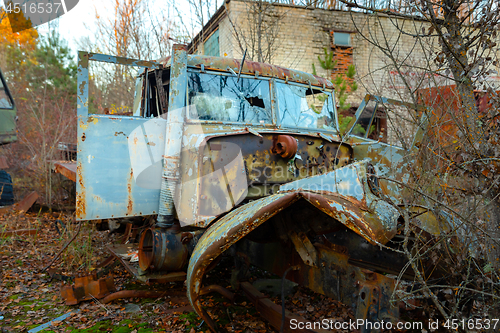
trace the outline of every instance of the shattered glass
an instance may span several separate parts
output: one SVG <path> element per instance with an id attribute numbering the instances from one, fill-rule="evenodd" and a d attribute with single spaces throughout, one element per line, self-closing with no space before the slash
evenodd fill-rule
<path id="1" fill-rule="evenodd" d="M 277 83 L 277 92 L 279 112 L 279 123 L 285 127 L 293 127 L 312 128 L 334 130 L 336 129 L 336 122 L 331 93 L 308 87 L 282 83 Z"/>
<path id="2" fill-rule="evenodd" d="M 196 107 L 190 107 L 190 119 L 233 122 L 261 124 L 272 124 L 270 92 L 268 80 L 258 79 L 239 78 L 232 76 L 200 73 L 190 72 L 188 78 L 188 104 Z"/>

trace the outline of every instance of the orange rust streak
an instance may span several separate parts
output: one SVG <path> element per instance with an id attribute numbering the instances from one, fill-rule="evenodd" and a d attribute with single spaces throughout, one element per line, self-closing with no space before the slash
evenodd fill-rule
<path id="1" fill-rule="evenodd" d="M 127 186 L 128 198 L 127 211 L 127 215 L 131 215 L 133 210 L 132 188 L 133 175 L 133 171 L 131 168 L 130 172 L 130 176 L 128 180 Z"/>
<path id="2" fill-rule="evenodd" d="M 86 214 L 85 187 L 83 182 L 82 165 L 80 161 L 77 166 L 77 178 L 80 185 L 80 189 L 77 193 L 76 200 L 76 216 L 80 218 L 83 218 Z"/>

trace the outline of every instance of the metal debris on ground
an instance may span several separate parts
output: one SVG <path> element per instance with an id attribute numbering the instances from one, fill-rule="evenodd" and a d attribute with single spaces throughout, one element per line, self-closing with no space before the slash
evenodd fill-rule
<path id="1" fill-rule="evenodd" d="M 78 309 L 72 311 L 58 317 L 46 323 L 39 326 L 28 331 L 28 333 L 36 333 L 41 331 L 51 326 L 52 326 L 53 323 L 58 321 L 62 321 L 75 314 L 81 311 Z"/>
<path id="2" fill-rule="evenodd" d="M 0 214 L 2 214 L 11 211 L 21 212 L 25 212 L 29 210 L 39 197 L 37 193 L 33 191 L 27 195 L 20 201 L 10 206 L 1 207 L 0 210 Z"/>
<path id="3" fill-rule="evenodd" d="M 80 277 L 75 277 L 73 286 L 65 285 L 61 288 L 61 295 L 67 305 L 75 305 L 84 300 L 90 300 L 94 298 L 99 299 L 103 298 L 115 290 L 113 276 L 101 278 L 97 278 L 97 274 L 91 274 L 91 275 Z"/>

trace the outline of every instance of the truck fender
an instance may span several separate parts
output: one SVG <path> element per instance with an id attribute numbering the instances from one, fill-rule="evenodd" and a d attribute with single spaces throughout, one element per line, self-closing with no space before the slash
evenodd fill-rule
<path id="1" fill-rule="evenodd" d="M 384 217 L 388 217 L 392 220 L 388 223 L 381 221 L 379 209 L 375 210 L 369 209 L 361 202 L 354 203 L 341 195 L 333 193 L 326 194 L 302 191 L 288 191 L 290 192 L 279 193 L 257 200 L 253 201 L 230 212 L 210 226 L 198 242 L 190 258 L 187 276 L 187 294 L 193 308 L 207 323 L 215 331 L 215 324 L 201 305 L 199 297 L 202 289 L 203 277 L 212 262 L 222 253 L 259 226 L 297 201 L 302 199 L 307 201 L 317 208 L 331 216 L 372 243 L 386 243 L 395 233 L 398 216 L 397 209 L 383 201 L 379 202 L 382 205 L 386 204 Z M 383 226 L 388 224 L 395 226 L 388 229 Z"/>

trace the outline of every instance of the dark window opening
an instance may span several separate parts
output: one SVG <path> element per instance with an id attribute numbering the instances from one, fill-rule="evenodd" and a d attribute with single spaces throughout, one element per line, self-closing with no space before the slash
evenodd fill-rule
<path id="1" fill-rule="evenodd" d="M 412 145 L 415 134 L 417 132 L 419 119 L 413 106 L 409 105 L 402 105 L 401 102 L 390 100 L 383 102 L 372 98 L 365 106 L 351 132 L 353 135 L 387 143 L 387 144 L 405 149 L 409 149 Z"/>
<path id="2" fill-rule="evenodd" d="M 148 79 L 143 86 L 142 89 L 146 91 L 146 98 L 144 99 L 146 103 L 142 102 L 141 107 L 143 108 L 141 113 L 145 118 L 157 117 L 167 112 L 168 108 L 170 75 L 170 70 L 166 69 L 158 70 L 148 71 L 147 76 Z M 161 83 L 159 82 L 161 77 Z"/>
<path id="3" fill-rule="evenodd" d="M 352 131 L 353 135 L 359 136 L 387 143 L 387 119 L 383 107 L 377 106 L 374 101 L 370 101 L 360 116 L 355 126 Z M 345 120 L 348 121 L 353 118 L 357 108 L 350 108 L 341 114 L 348 119 Z M 374 110 L 376 106 L 378 110 Z"/>

